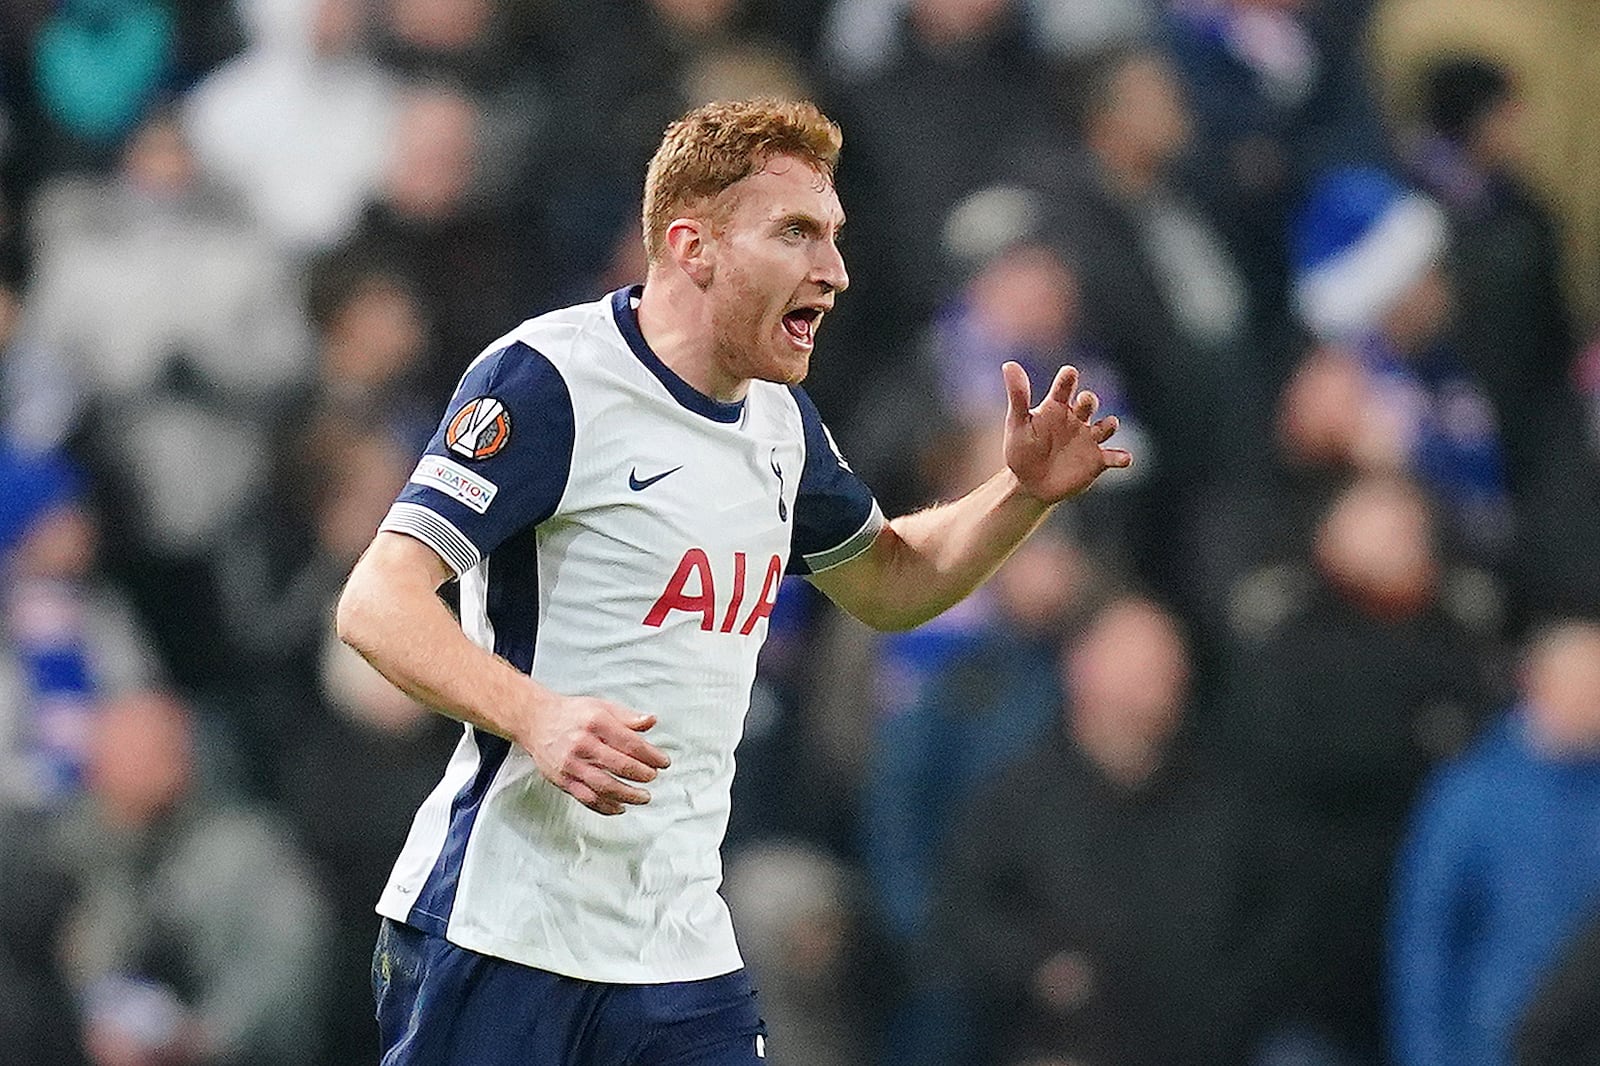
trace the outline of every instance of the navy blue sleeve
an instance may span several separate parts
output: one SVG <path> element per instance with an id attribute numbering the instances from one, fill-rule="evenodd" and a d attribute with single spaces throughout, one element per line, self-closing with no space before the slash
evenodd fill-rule
<path id="1" fill-rule="evenodd" d="M 517 341 L 480 359 L 465 375 L 423 457 L 380 528 L 410 534 L 435 549 L 459 575 L 476 566 L 482 558 L 519 531 L 549 518 L 560 504 L 570 470 L 576 425 L 570 395 L 563 377 L 543 354 Z"/>
<path id="2" fill-rule="evenodd" d="M 802 418 L 806 458 L 798 486 L 788 572 L 795 574 L 813 574 L 847 561 L 868 548 L 884 524 L 884 518 L 870 489 L 851 469 L 838 450 L 809 396 L 800 387 L 790 386 Z"/>

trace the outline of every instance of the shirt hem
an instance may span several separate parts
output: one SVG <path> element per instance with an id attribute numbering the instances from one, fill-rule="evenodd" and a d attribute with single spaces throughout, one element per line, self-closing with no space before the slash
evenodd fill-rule
<path id="1" fill-rule="evenodd" d="M 375 910 L 379 915 L 444 938 L 461 948 L 520 965 L 579 980 L 610 984 L 651 985 L 703 980 L 727 975 L 744 968 L 745 964 L 736 946 L 732 944 L 705 957 L 668 964 L 607 964 L 578 960 L 567 954 L 543 950 L 479 931 L 441 930 L 437 916 L 416 914 L 409 905 L 401 905 L 387 891 Z"/>

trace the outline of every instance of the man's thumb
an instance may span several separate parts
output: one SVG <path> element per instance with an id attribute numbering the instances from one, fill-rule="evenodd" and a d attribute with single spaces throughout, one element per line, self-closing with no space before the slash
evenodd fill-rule
<path id="1" fill-rule="evenodd" d="M 1015 361 L 1007 361 L 1002 366 L 1002 374 L 1008 397 L 1008 419 L 1013 422 L 1020 422 L 1025 420 L 1030 407 L 1031 387 L 1026 371 Z"/>

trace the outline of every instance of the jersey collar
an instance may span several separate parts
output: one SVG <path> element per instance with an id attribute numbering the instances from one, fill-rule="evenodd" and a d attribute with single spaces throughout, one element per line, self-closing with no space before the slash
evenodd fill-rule
<path id="1" fill-rule="evenodd" d="M 717 400 L 701 392 L 685 381 L 663 362 L 649 346 L 640 330 L 634 301 L 642 296 L 643 285 L 620 288 L 612 294 L 611 302 L 615 320 L 620 332 L 639 361 L 654 375 L 681 406 L 701 416 L 722 423 L 737 423 L 742 416 L 745 401 L 726 402 Z"/>

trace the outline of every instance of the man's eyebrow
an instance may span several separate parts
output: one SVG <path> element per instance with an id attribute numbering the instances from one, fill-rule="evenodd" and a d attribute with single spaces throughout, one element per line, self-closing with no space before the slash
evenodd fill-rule
<path id="1" fill-rule="evenodd" d="M 813 232 L 823 232 L 826 228 L 826 223 L 818 217 L 808 212 L 800 211 L 783 213 L 775 219 L 775 224 L 779 226 L 798 224 Z M 845 220 L 841 218 L 833 227 L 835 233 L 842 229 Z"/>

